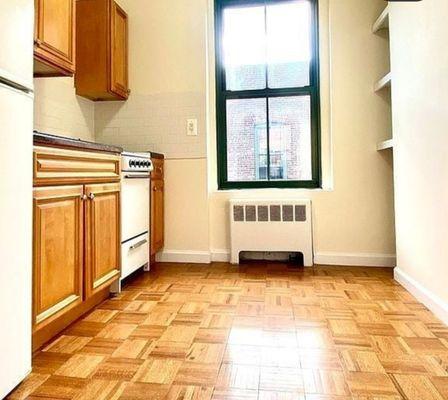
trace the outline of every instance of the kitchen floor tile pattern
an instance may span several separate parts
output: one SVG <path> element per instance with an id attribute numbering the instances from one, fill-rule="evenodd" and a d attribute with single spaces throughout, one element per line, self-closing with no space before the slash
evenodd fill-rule
<path id="1" fill-rule="evenodd" d="M 71 326 L 34 356 L 32 374 L 8 398 L 13 399 L 184 400 L 433 400 L 448 399 L 448 329 L 393 279 L 391 269 L 334 267 L 320 267 L 312 269 L 291 268 L 283 264 L 252 263 L 238 267 L 219 263 L 211 265 L 174 264 L 157 264 L 153 272 L 134 277 L 119 296 L 105 301 L 92 312 Z"/>

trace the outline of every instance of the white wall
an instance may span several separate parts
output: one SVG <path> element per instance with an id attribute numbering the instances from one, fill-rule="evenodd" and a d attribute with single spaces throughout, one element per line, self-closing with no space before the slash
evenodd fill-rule
<path id="1" fill-rule="evenodd" d="M 428 300 L 445 305 L 441 316 L 448 322 L 448 248 L 447 244 L 448 232 L 448 190 L 446 184 L 448 180 L 448 136 L 447 132 L 448 120 L 448 23 L 448 2 L 444 0 L 426 0 L 418 3 L 393 4 L 391 13 L 391 47 L 393 79 L 392 90 L 393 108 L 394 160 L 396 203 L 397 250 L 399 277 L 410 283 L 409 277 L 420 290 L 426 287 Z"/>

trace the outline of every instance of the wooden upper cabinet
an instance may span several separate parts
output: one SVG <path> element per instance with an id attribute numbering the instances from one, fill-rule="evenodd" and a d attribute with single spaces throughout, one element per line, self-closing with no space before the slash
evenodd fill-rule
<path id="1" fill-rule="evenodd" d="M 34 54 L 34 75 L 38 77 L 41 76 L 71 76 L 75 71 L 75 0 L 35 0 L 35 21 Z"/>
<path id="2" fill-rule="evenodd" d="M 74 186 L 34 188 L 34 240 L 33 295 L 33 326 L 42 327 L 57 317 L 83 302 L 83 225 L 84 217 L 82 196 L 84 189 L 82 185 Z"/>
<path id="3" fill-rule="evenodd" d="M 77 37 L 76 46 L 77 68 L 75 79 L 76 94 L 95 101 L 114 100 L 126 100 L 130 92 L 128 82 L 128 15 L 112 0 L 77 0 Z"/>
<path id="4" fill-rule="evenodd" d="M 103 184 L 85 185 L 85 192 L 87 196 L 86 205 L 86 231 L 85 284 L 86 296 L 89 297 L 108 286 L 118 278 L 120 273 L 121 257 L 120 218 L 120 183 L 113 183 L 111 184 Z"/>

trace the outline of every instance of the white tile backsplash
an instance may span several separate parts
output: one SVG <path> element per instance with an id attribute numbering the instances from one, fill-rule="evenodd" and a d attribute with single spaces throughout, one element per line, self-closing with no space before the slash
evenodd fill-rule
<path id="1" fill-rule="evenodd" d="M 74 84 L 73 78 L 39 78 L 34 80 L 35 93 L 34 98 L 34 129 L 48 133 L 78 138 L 91 141 L 95 139 L 94 131 L 94 125 L 95 121 L 94 112 L 94 102 L 75 95 Z"/>
<path id="2" fill-rule="evenodd" d="M 153 151 L 165 154 L 167 158 L 197 158 L 206 156 L 206 113 L 205 94 L 201 92 L 162 93 L 145 95 L 132 93 L 127 102 L 93 102 L 75 95 L 73 78 L 35 78 L 35 117 L 34 128 L 39 131 L 118 145 L 129 151 Z M 198 136 L 187 136 L 186 121 L 190 118 L 198 119 Z"/>
<path id="3" fill-rule="evenodd" d="M 139 151 L 150 150 L 163 153 L 169 158 L 189 158 L 206 157 L 205 117 L 206 109 L 204 93 L 197 92 L 189 93 L 165 93 L 146 95 L 132 94 L 127 102 L 116 103 L 106 102 L 95 104 L 95 121 L 96 141 L 119 145 L 129 151 Z M 186 121 L 190 118 L 198 118 L 198 136 L 193 137 L 186 134 Z"/>

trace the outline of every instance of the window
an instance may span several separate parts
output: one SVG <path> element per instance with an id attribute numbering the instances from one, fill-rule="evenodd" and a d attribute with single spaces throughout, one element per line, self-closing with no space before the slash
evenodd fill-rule
<path id="1" fill-rule="evenodd" d="M 219 189 L 278 187 L 297 187 L 316 188 L 320 186 L 319 120 L 318 30 L 317 0 L 216 0 L 216 56 L 218 155 Z"/>

